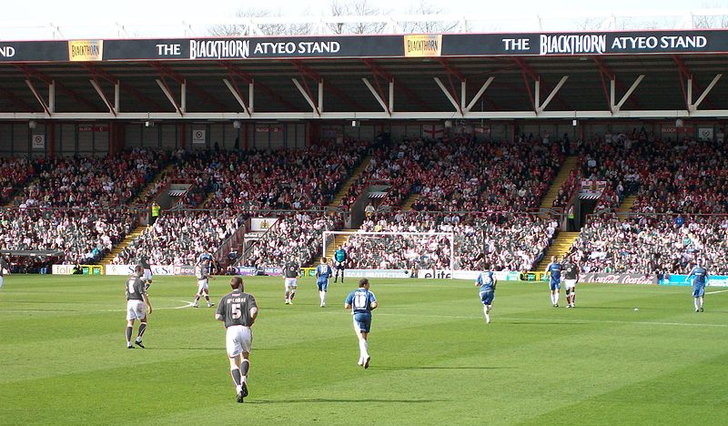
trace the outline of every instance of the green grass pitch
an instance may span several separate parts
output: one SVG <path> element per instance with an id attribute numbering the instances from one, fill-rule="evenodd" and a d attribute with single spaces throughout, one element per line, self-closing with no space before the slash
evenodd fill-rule
<path id="1" fill-rule="evenodd" d="M 284 305 L 282 278 L 258 277 L 246 278 L 246 290 L 256 295 L 261 311 L 254 333 L 249 396 L 244 404 L 236 404 L 224 348 L 224 331 L 211 308 L 180 308 L 191 300 L 196 288 L 194 278 L 156 277 L 150 295 L 154 309 L 145 338 L 146 350 L 125 348 L 124 277 L 10 275 L 0 293 L 0 424 L 352 424 L 681 424 L 724 424 L 728 416 L 728 344 L 728 292 L 709 287 L 704 313 L 693 312 L 690 288 L 582 284 L 577 288 L 577 309 L 552 308 L 545 283 L 500 282 L 495 298 L 492 324 L 485 324 L 476 290 L 470 281 L 371 280 L 381 307 L 374 312 L 370 346 L 372 365 L 368 371 L 357 366 L 358 350 L 349 313 L 342 308 L 345 295 L 355 287 L 356 279 L 330 286 L 328 308 L 320 309 L 313 278 L 300 279 L 295 305 Z M 210 283 L 214 301 L 229 290 L 228 277 L 218 277 Z"/>

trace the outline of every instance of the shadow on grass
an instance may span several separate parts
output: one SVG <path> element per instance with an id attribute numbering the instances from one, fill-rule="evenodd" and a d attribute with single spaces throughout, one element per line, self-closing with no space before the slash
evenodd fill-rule
<path id="1" fill-rule="evenodd" d="M 280 404 L 303 403 L 360 403 L 365 402 L 376 403 L 410 403 L 415 404 L 451 401 L 446 399 L 363 399 L 359 398 L 343 399 L 311 398 L 313 399 L 300 399 L 292 400 L 288 399 L 284 400 L 256 400 L 250 401 L 246 400 L 246 404 Z"/>
<path id="2" fill-rule="evenodd" d="M 417 366 L 395 367 L 378 367 L 376 366 L 371 369 L 380 370 L 490 370 L 507 369 L 511 369 L 515 367 L 475 366 Z"/>
<path id="3" fill-rule="evenodd" d="M 545 326 L 562 325 L 588 325 L 594 323 L 575 321 L 565 321 L 543 320 L 536 320 L 532 321 L 522 320 L 518 320 L 508 321 L 504 320 L 500 322 L 503 324 L 528 325 L 541 325 Z"/>

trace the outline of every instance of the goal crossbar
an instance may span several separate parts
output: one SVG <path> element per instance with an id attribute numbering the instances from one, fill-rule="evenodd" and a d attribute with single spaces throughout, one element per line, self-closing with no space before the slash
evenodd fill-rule
<path id="1" fill-rule="evenodd" d="M 380 232 L 372 231 L 324 231 L 322 235 L 322 257 L 326 256 L 327 237 L 330 235 L 348 235 L 352 236 L 361 235 L 369 235 L 380 236 L 391 235 L 414 236 L 420 236 L 424 237 L 433 236 L 445 236 L 449 237 L 450 243 L 450 270 L 454 270 L 454 263 L 455 257 L 454 248 L 455 232 L 398 232 L 384 231 Z"/>

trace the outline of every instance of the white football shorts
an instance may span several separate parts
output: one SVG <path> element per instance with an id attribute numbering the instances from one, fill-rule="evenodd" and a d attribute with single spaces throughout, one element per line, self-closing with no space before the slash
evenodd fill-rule
<path id="1" fill-rule="evenodd" d="M 143 301 L 139 300 L 127 300 L 127 320 L 133 320 L 138 319 L 140 320 L 146 318 L 147 314 L 147 310 L 146 305 Z"/>
<path id="2" fill-rule="evenodd" d="M 285 285 L 286 289 L 291 288 L 296 288 L 297 286 L 297 278 L 285 278 Z"/>
<path id="3" fill-rule="evenodd" d="M 565 279 L 564 281 L 565 289 L 573 289 L 575 286 L 577 282 L 577 280 L 575 279 Z"/>
<path id="4" fill-rule="evenodd" d="M 226 349 L 229 357 L 232 358 L 237 356 L 245 352 L 249 353 L 251 351 L 252 337 L 252 332 L 250 328 L 242 325 L 237 325 L 226 328 Z"/>
<path id="5" fill-rule="evenodd" d="M 208 290 L 209 288 L 209 286 L 208 279 L 204 279 L 202 280 L 198 280 L 198 292 L 202 291 L 203 290 Z"/>
<path id="6" fill-rule="evenodd" d="M 142 279 L 144 281 L 151 281 L 153 278 L 151 269 L 144 269 Z"/>

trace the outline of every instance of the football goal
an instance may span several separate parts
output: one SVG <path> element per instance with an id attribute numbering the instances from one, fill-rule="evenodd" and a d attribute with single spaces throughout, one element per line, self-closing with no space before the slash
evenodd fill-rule
<path id="1" fill-rule="evenodd" d="M 454 251 L 455 247 L 455 234 L 451 232 L 387 232 L 365 231 L 324 231 L 322 237 L 322 256 L 331 257 L 337 248 L 342 245 L 346 248 L 348 260 L 348 267 L 358 269 L 430 269 L 453 270 L 455 263 Z"/>

